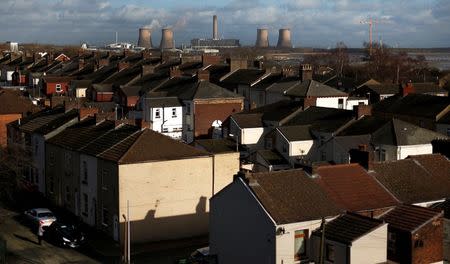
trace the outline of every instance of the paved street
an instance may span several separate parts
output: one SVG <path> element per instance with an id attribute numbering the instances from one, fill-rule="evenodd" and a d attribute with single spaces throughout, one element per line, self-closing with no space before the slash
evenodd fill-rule
<path id="1" fill-rule="evenodd" d="M 42 245 L 38 245 L 37 236 L 27 227 L 22 224 L 18 221 L 18 214 L 9 210 L 0 207 L 0 237 L 7 241 L 7 247 L 8 251 L 7 256 L 7 263 L 44 263 L 48 264 L 55 263 L 84 263 L 88 264 L 93 263 L 100 263 L 72 249 L 57 247 L 44 241 Z"/>

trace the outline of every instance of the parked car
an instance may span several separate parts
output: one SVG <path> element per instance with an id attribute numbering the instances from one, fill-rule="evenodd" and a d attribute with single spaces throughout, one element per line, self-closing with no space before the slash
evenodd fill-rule
<path id="1" fill-rule="evenodd" d="M 31 225 L 33 228 L 49 226 L 55 221 L 56 221 L 56 217 L 54 215 L 49 209 L 45 208 L 36 208 L 25 211 L 24 214 L 27 220 Z"/>
<path id="2" fill-rule="evenodd" d="M 204 247 L 202 248 L 197 249 L 190 255 L 189 259 L 189 263 L 202 264 L 208 264 L 209 262 L 209 247 Z"/>
<path id="3" fill-rule="evenodd" d="M 85 241 L 85 236 L 76 226 L 71 224 L 67 224 L 57 221 L 55 221 L 49 226 L 45 228 L 44 237 L 47 241 L 55 244 L 59 246 L 66 247 L 77 248 L 81 246 Z"/>

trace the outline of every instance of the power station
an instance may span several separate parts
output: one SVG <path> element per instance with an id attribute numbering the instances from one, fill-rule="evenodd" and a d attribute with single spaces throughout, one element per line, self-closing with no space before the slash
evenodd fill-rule
<path id="1" fill-rule="evenodd" d="M 277 45 L 277 48 L 292 48 L 291 38 L 291 34 L 290 29 L 286 28 L 281 28 L 283 29 L 279 29 L 279 33 Z"/>
<path id="2" fill-rule="evenodd" d="M 152 46 L 151 35 L 151 29 L 149 28 L 140 28 L 139 30 L 138 47 L 147 48 L 147 49 L 151 49 L 153 45 Z"/>
<path id="3" fill-rule="evenodd" d="M 173 49 L 175 48 L 174 43 L 173 32 L 171 28 L 163 28 L 162 31 L 160 46 L 160 49 Z"/>
<path id="4" fill-rule="evenodd" d="M 240 44 L 238 39 L 223 39 L 219 38 L 218 25 L 218 20 L 216 15 L 214 15 L 213 18 L 213 31 L 212 38 L 210 39 L 201 39 L 197 38 L 191 40 L 191 47 L 194 49 L 205 49 L 226 48 L 233 48 L 240 47 Z"/>
<path id="5" fill-rule="evenodd" d="M 255 47 L 260 48 L 265 48 L 269 47 L 269 36 L 268 29 L 266 28 L 258 28 L 257 31 L 257 37 L 255 45 Z"/>

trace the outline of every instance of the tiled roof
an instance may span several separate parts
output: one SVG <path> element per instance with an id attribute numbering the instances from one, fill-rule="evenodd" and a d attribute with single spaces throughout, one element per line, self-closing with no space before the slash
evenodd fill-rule
<path id="1" fill-rule="evenodd" d="M 450 196 L 450 161 L 442 156 L 433 156 L 426 158 L 417 158 L 417 160 L 413 157 L 408 159 L 388 162 L 374 163 L 373 168 L 374 172 L 371 172 L 397 199 L 404 203 L 411 204 L 440 200 Z"/>
<path id="2" fill-rule="evenodd" d="M 282 165 L 286 164 L 287 165 L 288 163 L 284 158 L 282 155 L 275 151 L 271 150 L 257 150 L 256 152 L 270 165 Z"/>
<path id="3" fill-rule="evenodd" d="M 343 243 L 347 245 L 350 245 L 356 240 L 384 225 L 384 222 L 381 220 L 367 217 L 352 213 L 347 213 L 325 224 L 325 238 L 330 240 Z M 313 232 L 313 235 L 321 237 L 322 232 L 321 228 Z"/>
<path id="4" fill-rule="evenodd" d="M 125 124 L 112 130 L 111 130 L 97 138 L 81 149 L 80 150 L 81 152 L 92 156 L 96 156 L 107 150 L 117 144 L 124 140 L 128 137 L 139 131 L 138 127 Z"/>
<path id="5" fill-rule="evenodd" d="M 33 104 L 29 98 L 22 96 L 18 92 L 5 89 L 0 89 L 0 114 L 23 114 L 29 112 L 35 112 L 39 110 L 39 108 L 33 105 Z"/>
<path id="6" fill-rule="evenodd" d="M 382 127 L 384 125 L 390 121 L 386 119 L 373 116 L 365 116 L 357 120 L 337 133 L 337 136 L 345 136 L 364 135 L 371 134 L 375 131 Z"/>
<path id="7" fill-rule="evenodd" d="M 115 127 L 114 121 L 110 121 L 106 120 L 98 124 L 90 126 L 78 126 L 70 127 L 55 136 L 46 141 L 50 144 L 56 145 L 66 149 L 73 150 L 78 150 L 84 147 L 97 138 L 101 136 Z"/>
<path id="8" fill-rule="evenodd" d="M 302 110 L 302 102 L 298 101 L 290 100 L 284 100 L 274 103 L 255 108 L 243 113 L 262 113 L 262 119 L 265 121 L 272 121 L 279 122 L 296 112 Z"/>
<path id="9" fill-rule="evenodd" d="M 277 128 L 285 138 L 289 141 L 298 141 L 313 140 L 313 138 L 310 130 L 311 126 L 309 125 L 296 125 L 294 126 L 282 126 Z"/>
<path id="10" fill-rule="evenodd" d="M 301 81 L 297 80 L 293 81 L 292 80 L 290 81 L 282 81 L 276 82 L 266 88 L 266 92 L 284 94 L 284 92 L 297 85 L 301 85 Z"/>
<path id="11" fill-rule="evenodd" d="M 64 116 L 64 109 L 61 105 L 52 109 L 45 109 L 34 114 L 29 116 L 26 118 L 22 120 L 20 125 L 17 124 L 17 127 L 22 131 L 26 133 L 32 133 L 36 130 L 40 128 L 42 126 L 54 120 L 63 116 Z"/>
<path id="12" fill-rule="evenodd" d="M 432 119 L 436 119 L 437 115 L 447 108 L 450 104 L 450 97 L 437 96 L 422 94 L 409 94 L 404 97 L 397 96 L 393 96 L 383 100 L 373 105 L 373 112 L 390 113 L 401 115 L 407 115 L 428 118 Z"/>
<path id="13" fill-rule="evenodd" d="M 75 123 L 73 122 L 78 122 L 78 118 L 79 114 L 77 109 L 73 109 L 56 118 L 44 124 L 35 130 L 34 132 L 43 135 L 45 135 L 58 128 L 62 126 L 67 124 L 68 122 Z"/>
<path id="14" fill-rule="evenodd" d="M 200 150 L 181 142 L 177 141 L 159 133 L 148 129 L 146 129 L 141 132 L 130 137 L 101 154 L 99 157 L 115 161 L 121 164 L 137 163 L 153 161 L 182 159 L 189 158 L 193 158 L 201 156 L 209 156 L 208 152 Z"/>
<path id="15" fill-rule="evenodd" d="M 341 164 L 343 165 L 322 166 L 317 169 L 317 175 L 319 176 L 314 179 L 340 207 L 352 212 L 357 212 L 370 210 L 390 207 L 398 204 L 398 202 L 374 177 L 370 175 L 358 164 Z"/>
<path id="16" fill-rule="evenodd" d="M 217 154 L 222 153 L 236 152 L 236 142 L 232 141 L 228 139 L 197 139 L 199 140 L 195 140 L 195 145 L 199 146 L 205 150 L 211 153 Z"/>
<path id="17" fill-rule="evenodd" d="M 325 132 L 334 132 L 345 124 L 352 120 L 354 115 L 353 111 L 348 110 L 329 108 L 312 106 L 302 111 L 297 113 L 288 119 L 284 125 L 304 125 L 309 124 L 313 125 L 313 130 Z"/>
<path id="18" fill-rule="evenodd" d="M 265 74 L 265 70 L 255 69 L 239 69 L 235 71 L 234 71 L 224 78 L 221 82 L 227 84 L 245 84 L 249 85 Z"/>
<path id="19" fill-rule="evenodd" d="M 181 104 L 178 98 L 176 97 L 145 97 L 144 99 L 147 105 L 151 107 L 166 107 L 177 106 L 181 106 Z"/>
<path id="20" fill-rule="evenodd" d="M 141 70 L 140 65 L 138 66 L 130 67 L 122 70 L 113 74 L 103 81 L 101 82 L 104 84 L 124 85 L 131 81 L 135 78 L 140 74 L 141 74 Z"/>
<path id="21" fill-rule="evenodd" d="M 289 96 L 302 97 L 310 97 L 308 96 L 317 97 L 330 97 L 347 96 L 347 94 L 343 92 L 329 86 L 313 80 L 307 80 L 296 85 L 290 88 L 284 93 Z"/>
<path id="22" fill-rule="evenodd" d="M 317 220 L 323 217 L 333 216 L 339 214 L 341 210 L 333 202 L 317 184 L 302 170 L 298 169 L 294 170 L 290 170 L 251 174 L 250 179 L 249 187 L 254 193 L 258 199 L 277 224 L 285 224 L 313 220 Z"/>
<path id="23" fill-rule="evenodd" d="M 117 72 L 117 63 L 110 63 L 109 65 L 105 66 L 104 66 L 100 68 L 94 72 L 90 74 L 83 76 L 83 79 L 88 80 L 92 80 L 92 83 L 99 83 L 103 81 L 109 77 L 116 72 Z"/>
<path id="24" fill-rule="evenodd" d="M 441 93 L 447 93 L 449 92 L 439 86 L 439 84 L 432 82 L 427 82 L 425 83 L 414 83 L 412 84 L 414 89 L 416 93 L 430 94 Z"/>
<path id="25" fill-rule="evenodd" d="M 260 113 L 237 113 L 239 114 L 235 114 L 231 117 L 237 124 L 241 129 L 248 128 L 255 128 L 262 127 L 264 126 L 262 120 L 262 114 Z"/>
<path id="26" fill-rule="evenodd" d="M 434 131 L 419 127 L 404 121 L 397 119 L 392 119 L 392 120 L 373 133 L 372 142 L 376 144 L 382 144 L 398 146 L 416 145 L 423 144 L 431 144 L 431 141 L 435 139 L 446 139 L 447 137 L 441 134 Z"/>
<path id="27" fill-rule="evenodd" d="M 442 212 L 427 208 L 418 206 L 410 205 L 401 205 L 390 211 L 381 217 L 381 219 L 388 223 L 390 227 L 408 232 L 415 233 L 419 228 L 425 224 L 442 216 Z"/>
<path id="28" fill-rule="evenodd" d="M 120 90 L 128 97 L 133 96 L 138 96 L 140 95 L 141 87 L 139 86 L 120 86 Z"/>

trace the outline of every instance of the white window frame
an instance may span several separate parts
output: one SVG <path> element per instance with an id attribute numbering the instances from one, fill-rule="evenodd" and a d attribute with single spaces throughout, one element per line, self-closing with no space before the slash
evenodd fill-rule
<path id="1" fill-rule="evenodd" d="M 177 109 L 176 108 L 172 108 L 172 117 L 175 118 L 177 117 Z"/>
<path id="2" fill-rule="evenodd" d="M 155 119 L 159 119 L 161 116 L 160 109 L 158 108 L 159 109 L 155 109 Z"/>
<path id="3" fill-rule="evenodd" d="M 58 92 L 58 93 L 62 91 L 62 85 L 60 84 L 56 84 L 55 87 L 56 92 Z"/>

